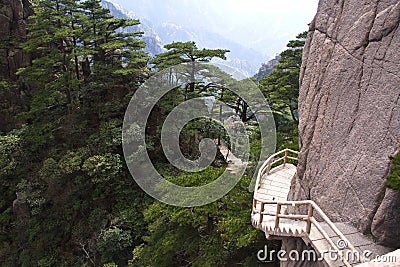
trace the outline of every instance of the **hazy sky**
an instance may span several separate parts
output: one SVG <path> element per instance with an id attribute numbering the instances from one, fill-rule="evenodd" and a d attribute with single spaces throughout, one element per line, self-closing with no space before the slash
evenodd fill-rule
<path id="1" fill-rule="evenodd" d="M 318 4 L 318 0 L 110 0 L 113 2 L 120 4 L 124 9 L 135 12 L 140 9 L 140 5 L 146 5 L 148 10 L 152 10 L 152 17 L 155 18 L 154 13 L 158 14 L 165 19 L 167 17 L 170 22 L 202 28 L 207 28 L 243 45 L 254 49 L 262 53 L 267 57 L 271 57 L 285 49 L 285 44 L 299 33 L 308 29 L 307 23 L 310 23 L 316 13 Z"/>

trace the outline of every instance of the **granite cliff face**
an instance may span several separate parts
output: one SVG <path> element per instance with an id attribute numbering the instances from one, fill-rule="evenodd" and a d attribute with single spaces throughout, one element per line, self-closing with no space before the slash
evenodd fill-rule
<path id="1" fill-rule="evenodd" d="M 300 122 L 299 127 L 301 150 L 298 169 L 298 177 L 293 183 L 289 199 L 312 199 L 322 208 L 333 221 L 343 221 L 352 223 L 358 227 L 361 232 L 372 235 L 382 244 L 395 247 L 400 245 L 400 192 L 384 188 L 385 178 L 390 171 L 390 163 L 389 156 L 396 154 L 400 149 L 400 10 L 400 2 L 396 0 L 321 0 L 316 17 L 311 24 L 307 42 L 304 52 L 299 103 Z"/>
<path id="2" fill-rule="evenodd" d="M 254 76 L 258 82 L 259 81 L 266 76 L 275 69 L 275 66 L 279 64 L 280 56 L 281 55 L 277 55 L 274 59 L 272 59 L 266 63 L 263 63 L 261 67 L 255 76 Z"/>
<path id="3" fill-rule="evenodd" d="M 27 52 L 23 51 L 19 44 L 26 39 L 26 28 L 27 18 L 33 14 L 29 0 L 0 0 L 0 100 L 0 131 L 7 131 L 13 128 L 16 122 L 13 117 L 24 109 L 26 109 L 26 96 L 30 94 L 30 91 L 15 73 L 19 68 L 29 66 L 32 57 Z M 7 86 L 2 82 L 7 81 Z"/>
<path id="4" fill-rule="evenodd" d="M 15 72 L 21 67 L 27 66 L 30 62 L 30 56 L 19 47 L 18 48 L 18 43 L 26 38 L 26 19 L 33 14 L 29 0 L 0 0 L 0 78 L 15 80 L 17 79 Z"/>

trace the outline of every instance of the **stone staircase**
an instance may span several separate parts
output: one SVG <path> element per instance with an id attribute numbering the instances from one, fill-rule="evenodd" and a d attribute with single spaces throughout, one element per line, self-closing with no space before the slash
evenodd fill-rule
<path id="1" fill-rule="evenodd" d="M 298 152 L 286 149 L 271 156 L 261 167 L 258 174 L 254 192 L 252 216 L 252 222 L 253 226 L 263 231 L 268 239 L 300 238 L 307 244 L 312 246 L 316 253 L 316 257 L 326 266 L 351 266 L 370 261 L 377 257 L 385 254 L 391 251 L 392 249 L 375 244 L 372 238 L 362 234 L 353 226 L 347 223 L 332 223 L 325 213 L 320 209 L 316 203 L 310 200 L 298 201 L 287 201 L 287 196 L 289 192 L 291 181 L 296 173 L 296 166 L 287 161 L 296 161 Z M 292 212 L 288 212 L 292 210 L 306 210 L 308 214 L 299 214 Z M 396 259 L 400 262 L 400 258 Z"/>

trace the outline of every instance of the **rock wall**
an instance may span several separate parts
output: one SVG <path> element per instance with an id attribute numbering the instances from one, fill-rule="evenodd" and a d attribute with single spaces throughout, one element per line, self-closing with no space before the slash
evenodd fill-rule
<path id="1" fill-rule="evenodd" d="M 31 89 L 26 88 L 26 85 L 21 77 L 19 77 L 15 74 L 18 69 L 29 65 L 32 57 L 20 47 L 20 43 L 26 40 L 26 28 L 27 18 L 34 13 L 28 0 L 0 0 L 0 82 L 7 82 L 7 87 L 2 83 L 0 85 L 0 131 L 6 132 L 15 127 L 16 121 L 13 119 L 18 113 L 27 109 L 27 97 L 29 97 Z"/>
<path id="2" fill-rule="evenodd" d="M 317 14 L 310 26 L 310 30 L 304 51 L 299 102 L 299 129 L 301 150 L 298 169 L 298 176 L 291 189 L 289 199 L 312 199 L 323 209 L 332 220 L 350 222 L 357 226 L 361 232 L 374 235 L 381 244 L 396 247 L 400 247 L 400 192 L 384 188 L 385 178 L 391 169 L 389 157 L 400 151 L 400 1 L 394 0 L 320 0 Z"/>
<path id="3" fill-rule="evenodd" d="M 0 79 L 9 79 L 16 80 L 17 78 L 15 72 L 21 67 L 27 66 L 30 62 L 30 58 L 28 54 L 22 51 L 22 50 L 18 45 L 20 41 L 25 39 L 26 35 L 26 19 L 33 14 L 29 0 L 0 0 Z"/>

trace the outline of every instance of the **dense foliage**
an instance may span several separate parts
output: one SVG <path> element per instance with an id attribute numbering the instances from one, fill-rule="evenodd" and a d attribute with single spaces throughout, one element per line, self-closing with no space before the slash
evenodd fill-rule
<path id="1" fill-rule="evenodd" d="M 99 0 L 34 0 L 35 15 L 29 19 L 27 41 L 20 45 L 33 56 L 32 65 L 17 71 L 21 81 L 17 85 L 5 80 L 0 82 L 1 89 L 18 90 L 19 86 L 30 87 L 27 106 L 15 107 L 15 110 L 24 110 L 15 118 L 19 127 L 0 136 L 0 266 L 231 266 L 237 264 L 256 266 L 256 252 L 264 247 L 265 236 L 251 226 L 250 219 L 252 196 L 247 190 L 250 179 L 246 175 L 230 193 L 215 203 L 196 208 L 177 208 L 150 199 L 135 183 L 128 171 L 123 157 L 121 131 L 124 113 L 130 99 L 139 86 L 152 74 L 149 64 L 157 70 L 179 63 L 206 62 L 216 57 L 224 59 L 227 49 L 198 49 L 194 43 L 174 43 L 166 46 L 167 51 L 151 60 L 143 50 L 145 43 L 140 39 L 141 33 L 123 31 L 128 27 L 139 24 L 139 21 L 113 18 L 107 9 L 102 8 Z M 186 99 L 202 96 L 212 96 L 231 105 L 251 130 L 252 161 L 256 159 L 259 152 L 259 134 L 254 126 L 254 117 L 243 100 L 228 90 L 230 79 L 226 77 L 217 85 L 190 83 L 165 95 L 153 110 L 147 125 L 148 150 L 158 170 L 169 180 L 177 184 L 194 186 L 206 183 L 218 177 L 226 165 L 220 154 L 212 166 L 200 173 L 186 173 L 173 168 L 167 164 L 160 147 L 160 125 L 170 110 Z M 291 52 L 283 52 L 281 65 L 261 85 L 275 112 L 283 143 L 295 144 L 296 106 L 298 85 L 295 81 L 299 71 L 302 40 L 291 42 Z M 187 157 L 197 157 L 197 146 L 201 138 L 224 139 L 225 134 L 221 127 L 209 120 L 197 120 L 189 123 L 181 133 L 181 149 Z"/>
<path id="2" fill-rule="evenodd" d="M 135 248 L 133 258 L 130 262 L 130 266 L 228 266 L 241 262 L 245 266 L 255 266 L 257 258 L 253 255 L 265 242 L 265 237 L 261 232 L 253 228 L 249 220 L 249 212 L 253 197 L 246 191 L 251 177 L 244 177 L 239 184 L 227 195 L 216 202 L 201 207 L 187 208 L 179 208 L 156 202 L 145 211 L 145 218 L 149 225 L 149 235 L 144 237 L 145 243 Z M 200 184 L 211 181 L 220 175 L 223 170 L 211 167 L 202 173 L 184 174 L 174 177 L 169 177 L 169 180 L 182 185 Z"/>
<path id="3" fill-rule="evenodd" d="M 121 128 L 124 111 L 131 95 L 148 75 L 147 63 L 148 57 L 142 50 L 144 42 L 138 39 L 140 32 L 126 33 L 120 29 L 140 23 L 133 20 L 114 19 L 107 9 L 102 8 L 99 1 L 39 0 L 34 5 L 35 14 L 28 25 L 29 34 L 22 47 L 34 55 L 34 59 L 29 67 L 20 70 L 19 75 L 24 78 L 27 85 L 33 88 L 28 110 L 18 116 L 23 126 L 1 137 L 2 148 L 1 169 L 1 225 L 3 232 L 1 236 L 1 266 L 73 266 L 111 262 L 124 265 L 131 256 L 132 247 L 142 242 L 141 238 L 147 230 L 141 211 L 151 202 L 134 182 L 127 171 L 122 157 L 121 140 Z"/>

